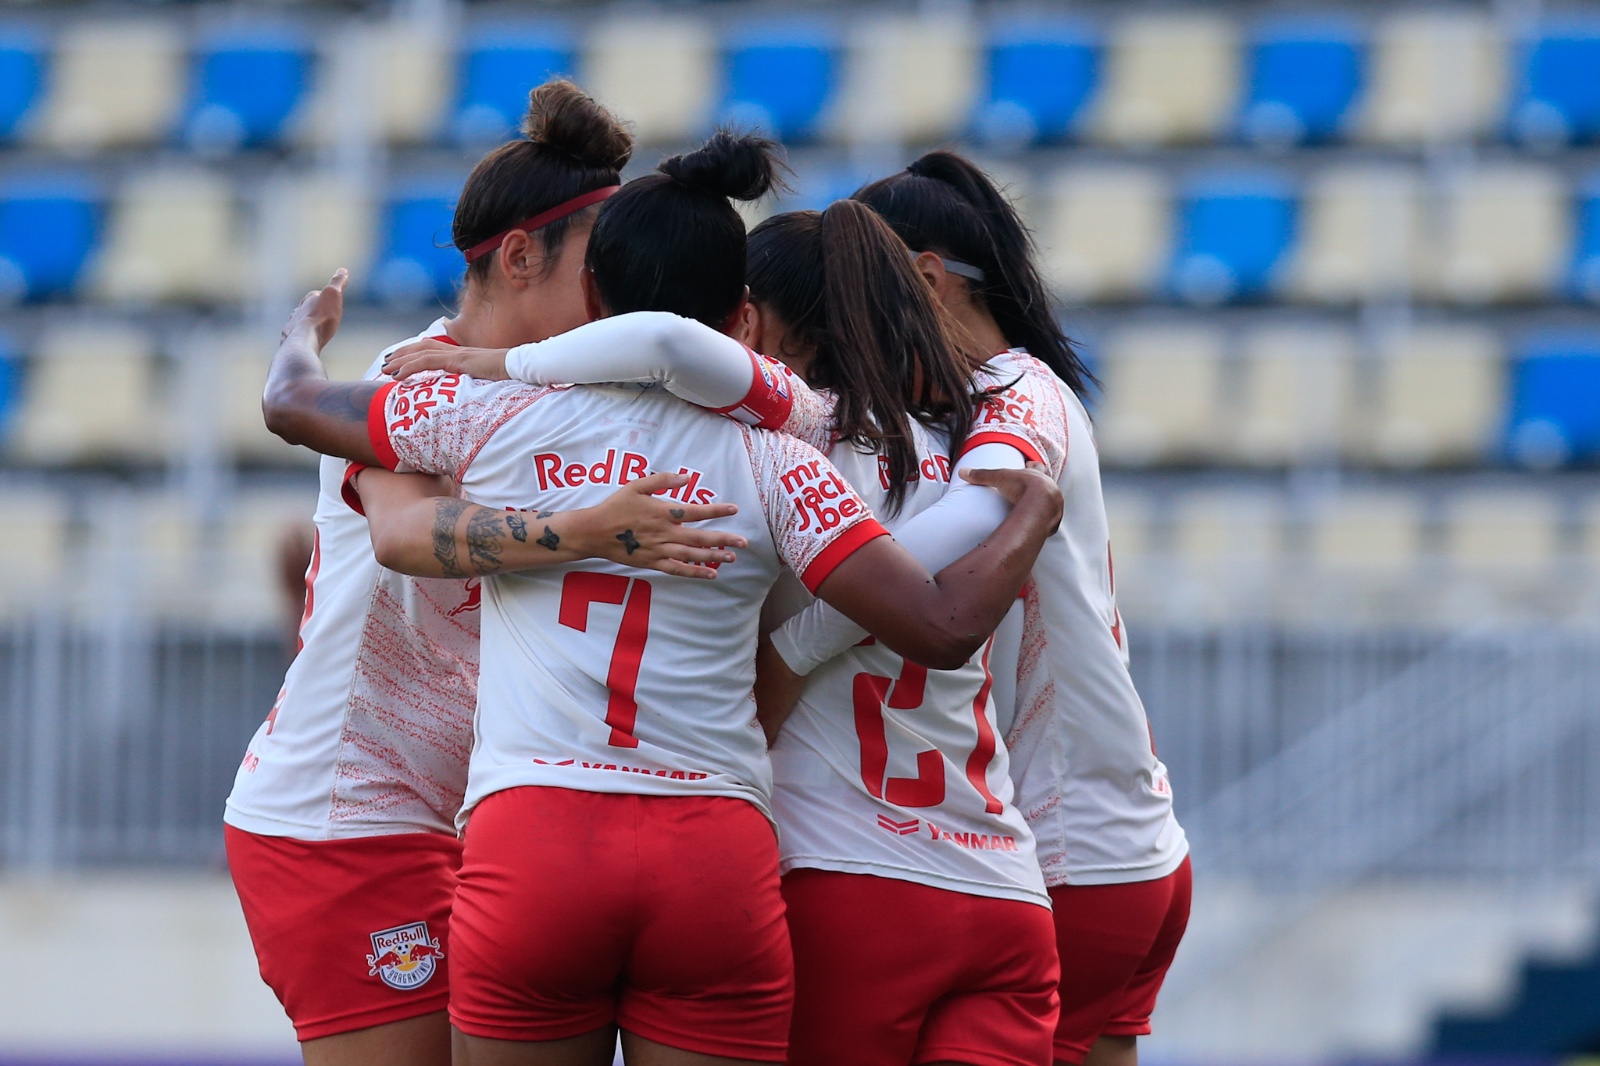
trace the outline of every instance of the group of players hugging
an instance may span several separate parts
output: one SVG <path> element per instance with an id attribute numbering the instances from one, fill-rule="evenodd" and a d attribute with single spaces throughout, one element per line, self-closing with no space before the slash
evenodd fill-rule
<path id="1" fill-rule="evenodd" d="M 1189 915 L 1189 852 L 1128 666 L 1091 424 L 1081 400 L 1092 379 L 1055 320 L 1025 227 L 991 179 L 960 155 L 936 151 L 821 211 L 778 213 L 748 231 L 732 201 L 754 201 L 783 183 L 778 145 L 730 130 L 624 184 L 633 145 L 627 127 L 569 81 L 534 88 L 520 138 L 488 152 L 465 181 L 452 235 L 467 264 L 458 313 L 379 354 L 362 382 L 328 381 L 319 356 L 341 321 L 345 271 L 300 303 L 273 359 L 262 404 L 269 429 L 324 454 L 298 651 L 271 712 L 250 743 L 225 812 L 228 860 L 264 977 L 291 1016 L 309 1066 L 610 1066 L 618 1042 L 631 1066 L 791 1063 L 797 1066 L 1130 1066 Z"/>

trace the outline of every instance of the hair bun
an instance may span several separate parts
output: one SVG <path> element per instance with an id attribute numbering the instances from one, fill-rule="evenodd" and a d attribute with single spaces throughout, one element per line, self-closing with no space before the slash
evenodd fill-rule
<path id="1" fill-rule="evenodd" d="M 633 138 L 628 128 L 604 107 L 569 80 L 553 79 L 530 91 L 528 107 L 520 131 L 528 141 L 548 146 L 570 154 L 589 167 L 620 171 L 630 159 L 633 151 Z"/>
<path id="2" fill-rule="evenodd" d="M 682 185 L 740 201 L 756 200 L 775 187 L 784 187 L 778 172 L 784 168 L 777 143 L 755 134 L 739 134 L 721 128 L 699 149 L 664 160 L 657 169 Z"/>

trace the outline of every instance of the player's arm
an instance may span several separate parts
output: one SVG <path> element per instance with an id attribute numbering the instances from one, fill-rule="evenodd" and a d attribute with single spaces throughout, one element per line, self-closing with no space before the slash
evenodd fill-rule
<path id="1" fill-rule="evenodd" d="M 684 523 L 723 518 L 738 512 L 732 504 L 689 505 L 653 496 L 687 482 L 686 475 L 661 473 L 633 481 L 596 506 L 568 511 L 505 512 L 450 496 L 448 481 L 437 476 L 393 473 L 379 468 L 357 467 L 348 479 L 346 496 L 366 514 L 376 558 L 384 567 L 413 576 L 463 578 L 598 558 L 682 577 L 715 578 L 713 565 L 736 560 L 731 548 L 746 546 L 741 536 L 687 527 Z"/>
<path id="2" fill-rule="evenodd" d="M 601 319 L 548 339 L 507 349 L 464 348 L 429 339 L 411 343 L 390 354 L 384 371 L 397 379 L 428 371 L 445 371 L 492 379 L 512 378 L 536 385 L 617 383 L 654 383 L 692 404 L 765 428 L 794 430 L 799 425 L 826 424 L 826 404 L 803 383 L 780 366 L 755 355 L 744 344 L 699 322 L 664 312 L 634 312 Z"/>
<path id="3" fill-rule="evenodd" d="M 319 353 L 336 332 L 342 316 L 342 296 L 349 275 L 342 267 L 322 290 L 308 294 L 293 313 L 283 331 L 281 342 L 273 359 L 263 395 L 263 413 L 267 429 L 292 444 L 304 445 L 318 452 L 374 465 L 379 461 L 367 430 L 367 413 L 380 382 L 332 382 L 328 378 Z"/>

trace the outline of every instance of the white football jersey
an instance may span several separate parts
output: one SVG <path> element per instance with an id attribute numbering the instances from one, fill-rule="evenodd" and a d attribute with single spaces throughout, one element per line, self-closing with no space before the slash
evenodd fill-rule
<path id="1" fill-rule="evenodd" d="M 1157 879 L 1178 868 L 1189 849 L 1175 816 L 1168 772 L 1157 756 L 1145 711 L 1128 672 L 1126 635 L 1115 601 L 1109 538 L 1091 424 L 1080 401 L 1045 365 L 1020 350 L 991 359 L 995 383 L 1006 387 L 979 407 L 968 448 L 990 441 L 1013 444 L 1031 459 L 1045 463 L 1062 488 L 1065 510 L 1059 531 L 1047 540 L 1023 595 L 1021 626 L 1010 620 L 999 629 L 992 662 L 1016 662 L 1015 703 L 999 709 L 1019 805 L 1035 836 L 1047 884 L 1105 884 Z"/>
<path id="2" fill-rule="evenodd" d="M 427 831 L 451 834 L 464 791 L 477 683 L 480 587 L 477 581 L 411 578 L 380 567 L 373 555 L 367 522 L 340 498 L 347 462 L 325 456 L 321 461 L 314 552 L 307 575 L 306 607 L 300 630 L 300 646 L 269 716 L 252 739 L 225 807 L 226 823 L 254 834 L 316 840 Z M 444 335 L 443 320 L 408 341 Z M 379 376 L 381 354 L 366 376 Z"/>
<path id="3" fill-rule="evenodd" d="M 388 467 L 450 475 L 473 501 L 498 508 L 567 510 L 595 505 L 628 481 L 663 470 L 687 473 L 689 482 L 668 495 L 686 503 L 734 502 L 740 513 L 713 525 L 747 537 L 749 545 L 711 581 L 672 577 L 597 560 L 485 578 L 479 707 L 462 822 L 478 800 L 509 787 L 540 785 L 592 791 L 666 795 L 721 795 L 747 799 L 770 816 L 771 770 L 751 696 L 759 613 L 767 593 L 786 566 L 812 591 L 840 562 L 884 530 L 823 454 L 791 436 L 734 423 L 655 390 L 596 386 L 544 387 L 433 374 L 385 387 L 374 399 L 369 424 L 378 453 Z M 548 535 L 535 513 L 524 516 L 531 538 Z"/>

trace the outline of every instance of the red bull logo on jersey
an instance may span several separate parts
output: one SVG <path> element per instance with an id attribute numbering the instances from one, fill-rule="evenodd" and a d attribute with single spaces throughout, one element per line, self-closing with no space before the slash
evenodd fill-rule
<path id="1" fill-rule="evenodd" d="M 794 530 L 799 533 L 821 533 L 836 528 L 845 521 L 862 514 L 862 506 L 851 490 L 830 467 L 825 471 L 820 460 L 799 463 L 781 475 L 780 484 L 798 512 L 799 521 Z"/>
<path id="2" fill-rule="evenodd" d="M 636 452 L 608 448 L 602 461 L 590 463 L 570 459 L 557 452 L 540 452 L 533 456 L 534 469 L 540 489 L 579 487 L 587 484 L 620 486 L 644 477 L 653 472 L 648 457 Z M 716 498 L 716 492 L 701 482 L 705 476 L 702 471 L 680 466 L 677 473 L 689 476 L 688 483 L 659 495 L 685 503 L 700 504 L 712 503 Z"/>
<path id="3" fill-rule="evenodd" d="M 370 934 L 373 953 L 367 956 L 370 976 L 376 976 L 389 986 L 402 991 L 418 988 L 427 983 L 435 973 L 438 960 L 444 958 L 439 939 L 430 937 L 427 922 L 415 922 Z"/>
<path id="4" fill-rule="evenodd" d="M 918 474 L 921 479 L 949 483 L 951 474 L 951 463 L 947 457 L 939 455 L 922 458 L 918 466 Z M 891 488 L 890 464 L 887 456 L 879 455 L 878 460 L 878 470 L 881 487 L 886 491 Z"/>

